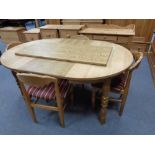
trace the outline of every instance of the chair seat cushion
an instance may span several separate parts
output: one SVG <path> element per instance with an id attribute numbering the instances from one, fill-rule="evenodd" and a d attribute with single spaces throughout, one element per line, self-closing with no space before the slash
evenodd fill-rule
<path id="1" fill-rule="evenodd" d="M 122 74 L 112 79 L 111 84 L 111 89 L 110 87 L 111 91 L 120 92 L 125 88 L 127 79 L 128 77 L 127 78 L 126 74 L 122 73 Z M 92 88 L 93 87 L 100 89 L 102 88 L 103 84 L 104 83 L 95 83 L 97 84 L 92 84 Z"/>
<path id="2" fill-rule="evenodd" d="M 42 87 L 40 87 L 30 86 L 27 90 L 28 94 L 32 97 L 34 97 L 40 99 L 45 99 L 47 101 L 54 99 L 55 99 L 55 90 L 54 83 L 51 83 Z M 67 80 L 62 80 L 59 82 L 60 96 L 63 98 L 65 98 L 69 89 L 70 84 L 69 83 Z"/>

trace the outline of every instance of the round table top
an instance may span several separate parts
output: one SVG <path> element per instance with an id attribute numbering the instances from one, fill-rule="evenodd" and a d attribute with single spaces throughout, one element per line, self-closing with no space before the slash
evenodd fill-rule
<path id="1" fill-rule="evenodd" d="M 14 47 L 8 50 L 2 55 L 1 59 L 1 63 L 7 68 L 21 72 L 36 73 L 36 74 L 47 75 L 59 78 L 72 80 L 75 81 L 92 81 L 104 79 L 106 78 L 115 76 L 119 74 L 128 68 L 129 68 L 133 61 L 133 57 L 130 51 L 124 47 L 120 46 L 120 45 L 108 42 L 103 41 L 89 40 L 67 39 L 42 39 L 44 40 L 40 40 L 28 42 Z M 112 47 L 112 51 L 109 58 L 108 62 L 106 66 L 101 66 L 74 62 L 60 61 L 40 58 L 21 56 L 16 55 L 15 53 L 20 52 L 27 50 L 32 51 L 36 51 L 41 52 L 53 50 L 55 45 L 57 47 L 62 44 L 63 42 L 63 45 L 68 44 L 69 44 L 72 49 L 75 49 L 80 47 L 84 52 L 85 50 L 88 54 L 89 52 L 88 47 L 90 48 L 89 49 L 95 47 Z"/>

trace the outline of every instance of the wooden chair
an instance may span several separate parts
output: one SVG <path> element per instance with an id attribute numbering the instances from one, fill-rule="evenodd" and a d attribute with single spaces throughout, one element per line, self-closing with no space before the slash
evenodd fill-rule
<path id="1" fill-rule="evenodd" d="M 7 50 L 21 44 L 23 43 L 19 41 L 16 42 L 13 42 L 7 45 L 6 50 Z"/>
<path id="2" fill-rule="evenodd" d="M 69 90 L 70 86 L 69 82 L 66 80 L 60 80 L 56 78 L 48 76 L 44 76 L 33 74 L 21 73 L 17 73 L 17 79 L 18 77 L 20 87 L 25 101 L 31 114 L 33 121 L 36 122 L 36 118 L 34 110 L 34 108 L 38 108 L 48 110 L 53 110 L 59 112 L 60 122 L 61 126 L 64 127 L 64 111 L 65 105 L 63 104 L 64 102 L 64 100 Z M 56 106 L 48 105 L 43 104 L 38 102 L 39 99 L 43 99 L 46 101 L 50 101 L 52 100 L 56 102 Z M 38 99 L 34 102 L 32 102 L 31 99 L 33 98 Z"/>
<path id="3" fill-rule="evenodd" d="M 13 70 L 12 69 L 12 73 L 20 90 L 23 97 L 25 98 L 25 93 L 23 93 L 23 90 L 25 90 L 22 83 L 20 81 L 18 77 L 17 76 L 17 72 Z M 30 99 L 30 97 L 28 96 L 29 97 L 25 99 L 27 100 L 25 100 L 31 113 L 32 117 L 33 120 L 36 121 L 36 118 L 34 112 L 33 107 L 30 107 L 29 105 L 30 101 L 29 103 Z M 6 49 L 7 50 L 16 46 L 22 44 L 22 42 L 14 42 L 10 44 L 9 44 Z M 62 127 L 64 124 L 62 119 L 61 122 Z M 42 107 L 41 104 L 40 106 Z M 32 87 L 31 85 L 30 87 Z M 27 96 L 27 93 L 26 94 Z"/>
<path id="4" fill-rule="evenodd" d="M 7 45 L 6 49 L 4 50 L 6 51 L 18 45 L 22 44 L 23 43 L 19 41 L 17 42 L 13 42 Z M 11 69 L 12 74 L 14 77 L 19 88 L 21 90 L 18 79 L 17 78 L 16 73 L 17 75 L 16 71 L 12 70 Z M 21 93 L 22 93 L 22 92 L 21 91 Z"/>
<path id="5" fill-rule="evenodd" d="M 75 39 L 86 40 L 90 40 L 89 39 L 87 36 L 83 35 L 75 35 L 70 37 L 71 39 Z"/>
<path id="6" fill-rule="evenodd" d="M 5 50 L 7 50 L 11 48 L 20 44 L 22 44 L 22 42 L 13 42 L 9 44 L 8 44 Z M 0 57 L 2 54 L 0 50 L 0 52 Z M 1 61 L 0 63 L 1 65 Z"/>
<path id="7" fill-rule="evenodd" d="M 134 52 L 133 54 L 134 60 L 135 62 L 131 65 L 129 69 L 120 75 L 116 77 L 113 80 L 112 78 L 111 87 L 111 92 L 119 94 L 119 96 L 118 98 L 114 98 L 110 97 L 109 101 L 113 102 L 117 102 L 120 103 L 120 107 L 119 114 L 121 116 L 123 112 L 125 104 L 128 94 L 132 72 L 136 69 L 137 69 L 140 64 L 143 57 L 143 53 L 141 52 Z M 95 105 L 95 101 L 96 95 L 97 92 L 101 92 L 101 89 L 103 84 L 99 83 L 97 84 L 92 84 L 93 89 L 92 94 L 92 106 L 94 109 Z"/>

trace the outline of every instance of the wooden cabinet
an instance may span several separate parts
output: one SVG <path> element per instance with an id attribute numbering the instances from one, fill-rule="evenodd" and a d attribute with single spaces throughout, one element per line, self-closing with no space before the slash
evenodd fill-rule
<path id="1" fill-rule="evenodd" d="M 85 26 L 83 25 L 46 25 L 42 27 L 40 27 L 41 38 L 43 39 L 56 38 L 68 38 L 74 35 L 77 35 L 79 30 L 80 30 Z"/>
<path id="2" fill-rule="evenodd" d="M 130 25 L 123 27 L 115 25 L 107 24 L 102 24 L 102 26 L 94 28 L 86 28 L 80 31 L 79 33 L 85 35 L 92 35 L 92 39 L 106 41 L 108 41 L 124 45 L 129 43 L 132 39 L 132 38 L 135 34 L 135 27 L 134 25 Z"/>
<path id="3" fill-rule="evenodd" d="M 85 36 L 86 36 L 91 40 L 93 40 L 93 35 L 89 34 L 85 34 Z"/>
<path id="4" fill-rule="evenodd" d="M 85 25 L 87 27 L 96 27 L 101 24 L 103 24 L 104 20 L 102 19 L 62 19 L 62 24 L 65 25 Z"/>
<path id="5" fill-rule="evenodd" d="M 131 24 L 133 25 L 123 26 L 125 27 L 121 26 L 109 24 L 102 24 L 102 26 L 101 27 L 91 28 L 85 28 L 80 31 L 79 32 L 79 33 L 87 36 L 91 39 L 105 41 L 113 42 L 121 45 L 131 50 L 134 50 L 142 52 L 145 54 L 146 54 L 148 47 L 149 43 L 146 42 L 144 37 L 135 37 L 135 25 Z"/>
<path id="6" fill-rule="evenodd" d="M 58 28 L 61 26 L 59 25 L 47 25 L 40 27 L 40 31 L 41 37 L 43 39 L 55 38 L 58 38 Z"/>
<path id="7" fill-rule="evenodd" d="M 144 52 L 142 53 L 146 52 L 146 44 L 130 43 L 129 42 L 129 46 L 130 50 L 134 51 L 135 50 L 140 52 Z"/>
<path id="8" fill-rule="evenodd" d="M 63 25 L 80 25 L 80 19 L 62 19 L 61 21 Z"/>
<path id="9" fill-rule="evenodd" d="M 41 39 L 40 33 L 40 29 L 39 28 L 36 28 L 26 31 L 23 32 L 25 37 L 25 41 L 30 41 L 37 40 Z"/>
<path id="10" fill-rule="evenodd" d="M 61 24 L 61 20 L 59 19 L 45 19 L 47 25 L 48 24 L 52 24 L 53 25 L 54 24 L 59 25 L 57 24 Z"/>
<path id="11" fill-rule="evenodd" d="M 45 30 L 41 30 L 41 35 L 42 39 L 47 39 L 54 38 L 58 38 L 58 34 L 57 30 L 49 30 L 43 29 Z"/>
<path id="12" fill-rule="evenodd" d="M 59 37 L 62 38 L 70 38 L 72 36 L 77 35 L 80 30 L 85 26 L 83 25 L 60 25 L 59 30 Z"/>
<path id="13" fill-rule="evenodd" d="M 144 37 L 138 37 L 134 36 L 133 38 L 132 36 L 132 39 L 129 43 L 129 49 L 133 51 L 135 50 L 141 52 L 146 53 L 147 49 L 147 45 Z"/>
<path id="14" fill-rule="evenodd" d="M 117 36 L 113 36 L 103 35 L 93 35 L 93 39 L 96 40 L 100 40 L 111 41 L 116 42 L 117 40 Z"/>
<path id="15" fill-rule="evenodd" d="M 117 41 L 117 43 L 128 43 L 130 41 L 130 37 L 128 36 L 118 36 Z"/>
<path id="16" fill-rule="evenodd" d="M 78 33 L 78 31 L 70 30 L 59 30 L 60 37 L 63 38 L 69 38 L 74 35 L 77 35 Z"/>
<path id="17" fill-rule="evenodd" d="M 24 38 L 23 31 L 25 31 L 25 28 L 23 27 L 3 27 L 5 28 L 0 28 L 0 35 L 1 39 L 5 42 L 4 43 L 8 44 L 12 42 L 18 42 L 16 41 L 24 42 Z"/>

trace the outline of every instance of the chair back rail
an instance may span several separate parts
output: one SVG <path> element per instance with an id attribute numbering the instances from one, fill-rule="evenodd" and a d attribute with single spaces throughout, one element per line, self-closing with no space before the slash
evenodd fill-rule
<path id="1" fill-rule="evenodd" d="M 133 71 L 138 68 L 140 64 L 143 57 L 143 53 L 141 52 L 139 52 L 135 51 L 137 52 L 132 52 L 134 58 L 134 62 L 130 67 L 130 68 L 126 70 L 123 74 L 124 75 L 120 77 L 124 78 L 121 80 L 125 81 L 123 83 L 124 90 L 126 87 L 128 90 L 128 86 L 129 87 L 132 74 Z"/>
<path id="2" fill-rule="evenodd" d="M 124 85 L 124 89 L 127 85 L 127 88 L 129 86 L 132 74 L 133 71 L 138 68 L 140 64 L 143 57 L 143 53 L 141 52 L 132 52 L 134 58 L 134 62 L 130 67 L 125 73 L 124 76 L 125 74 L 124 78 L 125 80 Z"/>
<path id="3" fill-rule="evenodd" d="M 58 81 L 59 80 L 53 77 L 47 76 L 45 76 L 34 74 L 21 73 L 17 73 L 17 76 L 19 80 L 25 84 L 38 87 L 43 87 L 41 86 L 47 85 L 51 83 L 52 83 L 56 84 Z"/>
<path id="4" fill-rule="evenodd" d="M 32 120 L 35 122 L 37 122 L 35 113 L 34 108 L 38 108 L 42 109 L 51 110 L 57 111 L 59 113 L 60 123 L 63 128 L 64 126 L 64 108 L 63 103 L 64 99 L 61 97 L 59 83 L 60 82 L 59 79 L 49 76 L 45 76 L 36 74 L 26 73 L 17 73 L 16 71 L 12 70 L 12 74 L 13 74 L 20 89 L 23 97 L 27 105 L 32 117 Z M 26 85 L 38 87 L 46 86 L 47 85 L 51 83 L 55 84 L 54 85 L 55 97 L 53 100 L 56 100 L 57 106 L 46 105 L 39 103 L 37 98 L 37 102 L 33 103 L 31 100 L 31 98 L 30 94 L 28 94 L 27 90 Z M 6 49 L 7 50 L 23 43 L 19 42 L 15 42 L 10 44 L 9 44 Z"/>
<path id="5" fill-rule="evenodd" d="M 58 104 L 61 103 L 62 103 L 62 98 L 60 96 L 60 91 L 58 83 L 59 83 L 59 80 L 56 78 L 48 76 L 44 76 L 35 74 L 19 73 L 17 73 L 17 77 L 21 84 L 22 82 L 22 85 L 27 85 L 37 87 L 42 87 L 51 83 L 55 84 L 54 85 L 54 89 L 56 97 L 56 100 Z M 23 91 L 27 90 L 25 89 L 21 90 Z"/>
<path id="6" fill-rule="evenodd" d="M 8 43 L 6 50 L 7 50 L 16 46 L 22 44 L 22 42 L 13 42 L 9 44 Z"/>
<path id="7" fill-rule="evenodd" d="M 134 69 L 138 68 L 143 58 L 143 53 L 141 52 L 133 52 L 133 56 L 135 61 L 135 63 L 134 63 L 130 66 L 129 71 L 133 71 Z"/>

